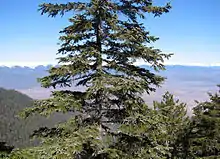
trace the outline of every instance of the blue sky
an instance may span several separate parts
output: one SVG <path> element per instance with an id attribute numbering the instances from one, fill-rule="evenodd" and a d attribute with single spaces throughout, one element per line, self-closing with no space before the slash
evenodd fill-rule
<path id="1" fill-rule="evenodd" d="M 166 14 L 159 18 L 153 18 L 149 17 L 145 21 L 146 26 L 153 35 L 160 37 L 159 41 L 155 43 L 155 47 L 159 48 L 165 52 L 173 52 L 174 56 L 166 63 L 171 64 L 211 65 L 220 64 L 220 4 L 220 0 L 214 0 L 210 1 L 204 0 L 172 0 L 172 5 L 173 7 L 170 13 Z M 65 18 L 49 18 L 46 16 L 41 16 L 37 10 L 40 3 L 45 2 L 59 2 L 56 0 L 0 0 L 0 17 L 1 21 L 0 30 L 0 64 L 9 65 L 28 65 L 54 63 L 55 62 L 58 39 L 59 35 L 58 33 L 67 23 Z M 167 1 L 165 0 L 154 0 L 160 3 Z"/>

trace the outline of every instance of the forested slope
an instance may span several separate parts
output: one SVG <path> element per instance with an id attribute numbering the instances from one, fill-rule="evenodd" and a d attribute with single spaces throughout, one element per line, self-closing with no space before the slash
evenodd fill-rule
<path id="1" fill-rule="evenodd" d="M 10 145 L 14 145 L 16 146 L 23 143 L 20 141 L 26 138 L 26 132 L 25 127 L 26 125 L 25 121 L 21 121 L 17 116 L 17 115 L 22 109 L 26 107 L 30 107 L 32 105 L 33 101 L 31 98 L 25 95 L 13 90 L 6 90 L 2 88 L 0 88 L 0 119 L 1 117 L 0 124 L 0 140 L 1 142 L 5 142 Z"/>
<path id="2" fill-rule="evenodd" d="M 31 142 L 29 137 L 33 132 L 36 129 L 40 127 L 53 125 L 54 124 L 67 118 L 68 116 L 66 115 L 56 114 L 49 119 L 44 118 L 39 116 L 31 117 L 25 120 L 18 117 L 19 112 L 23 110 L 24 108 L 32 106 L 33 102 L 33 99 L 32 99 L 26 95 L 23 94 L 14 90 L 8 90 L 1 88 L 0 89 L 0 143 L 2 143 L 6 142 L 6 146 L 7 145 L 18 147 L 24 147 L 28 146 L 34 142 Z"/>

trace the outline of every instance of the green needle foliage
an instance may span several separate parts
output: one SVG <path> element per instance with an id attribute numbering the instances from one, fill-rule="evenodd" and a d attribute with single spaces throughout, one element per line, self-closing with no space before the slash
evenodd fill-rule
<path id="1" fill-rule="evenodd" d="M 194 156 L 194 158 L 211 159 L 215 159 L 220 158 L 220 94 L 219 96 L 220 90 L 219 93 L 211 94 L 209 94 L 210 98 L 210 101 L 200 103 L 194 108 L 194 112 L 195 116 L 192 118 L 192 122 L 191 131 L 189 138 L 190 143 L 189 152 L 191 152 Z"/>
<path id="2" fill-rule="evenodd" d="M 55 112 L 68 113 L 74 113 L 73 117 L 68 121 L 53 128 L 42 128 L 34 132 L 34 136 L 38 137 L 42 137 L 42 145 L 31 149 L 14 152 L 14 157 L 17 154 L 34 158 L 79 159 L 104 159 L 110 158 L 126 159 L 165 158 L 167 151 L 167 147 L 159 143 L 157 139 L 163 132 L 163 125 L 160 126 L 159 118 L 147 107 L 142 97 L 143 93 L 155 91 L 155 88 L 159 86 L 164 79 L 144 68 L 134 65 L 137 60 L 143 60 L 157 71 L 164 69 L 163 61 L 171 56 L 171 54 L 165 54 L 150 45 L 159 38 L 150 35 L 143 23 L 147 13 L 151 13 L 155 16 L 159 16 L 170 11 L 171 7 L 169 3 L 162 7 L 154 5 L 152 0 L 89 0 L 91 1 L 73 2 L 69 2 L 65 4 L 55 4 L 47 3 L 40 5 L 40 11 L 48 16 L 55 17 L 59 15 L 63 16 L 68 12 L 72 13 L 69 19 L 70 24 L 59 33 L 63 34 L 60 37 L 61 44 L 58 54 L 60 55 L 59 62 L 59 66 L 54 67 L 49 70 L 50 75 L 41 79 L 42 86 L 46 88 L 53 87 L 73 87 L 83 86 L 85 91 L 72 91 L 68 90 L 58 91 L 54 91 L 51 98 L 46 100 L 37 101 L 35 107 L 26 110 L 23 114 L 24 118 L 34 114 L 49 115 Z"/>
<path id="3" fill-rule="evenodd" d="M 163 130 L 165 131 L 163 138 L 161 138 L 161 142 L 168 147 L 169 147 L 169 153 L 167 153 L 167 159 L 175 159 L 180 158 L 178 159 L 188 158 L 184 156 L 186 155 L 185 151 L 189 147 L 185 146 L 186 142 L 185 139 L 188 126 L 190 123 L 190 121 L 187 115 L 187 108 L 185 103 L 181 103 L 178 99 L 176 100 L 173 95 L 168 92 L 163 95 L 163 96 L 163 98 L 161 102 L 154 102 L 154 109 L 156 113 L 160 118 L 161 124 L 165 125 L 164 126 Z"/>

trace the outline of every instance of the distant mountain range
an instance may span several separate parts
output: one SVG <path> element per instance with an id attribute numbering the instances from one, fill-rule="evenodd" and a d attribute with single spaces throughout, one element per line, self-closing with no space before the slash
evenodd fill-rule
<path id="1" fill-rule="evenodd" d="M 217 90 L 216 84 L 220 84 L 220 67 L 216 66 L 212 67 L 192 66 L 168 65 L 166 71 L 162 71 L 157 74 L 159 74 L 167 78 L 167 79 L 160 89 L 159 87 L 157 92 L 152 94 L 151 96 L 146 96 L 145 98 L 147 102 L 150 101 L 160 99 L 161 95 L 166 91 L 169 91 L 175 95 L 183 101 L 188 103 L 191 106 L 193 106 L 195 98 L 197 100 L 204 101 L 207 97 L 207 92 L 212 92 Z M 16 66 L 12 67 L 8 67 L 4 66 L 0 67 L 0 87 L 8 89 L 14 89 L 26 94 L 33 98 L 37 99 L 41 98 L 45 98 L 49 97 L 50 91 L 52 90 L 48 89 L 41 88 L 39 84 L 36 79 L 42 77 L 48 74 L 47 71 L 50 67 L 50 65 L 46 66 L 41 65 L 34 68 Z M 150 68 L 147 66 L 141 66 L 143 67 Z"/>
<path id="2" fill-rule="evenodd" d="M 38 87 L 40 86 L 38 82 L 37 83 L 37 78 L 43 77 L 43 76 L 47 75 L 47 70 L 49 69 L 50 65 L 46 66 L 41 65 L 34 68 L 26 67 L 15 66 L 11 67 L 1 66 L 0 69 L 0 87 L 3 87 L 7 89 L 29 89 L 38 86 Z"/>
<path id="3" fill-rule="evenodd" d="M 53 125 L 66 120 L 69 116 L 69 114 L 54 114 L 48 121 L 48 119 L 37 116 L 30 118 L 27 120 L 19 120 L 16 116 L 18 112 L 26 107 L 31 106 L 34 101 L 30 98 L 40 99 L 44 98 L 48 98 L 52 89 L 47 89 L 41 88 L 39 83 L 37 82 L 37 78 L 39 78 L 48 75 L 47 70 L 52 66 L 43 66 L 41 65 L 34 68 L 16 66 L 12 67 L 8 67 L 4 66 L 0 67 L 0 87 L 8 89 L 15 89 L 13 90 L 7 90 L 0 88 L 0 143 L 5 142 L 16 147 L 21 147 L 26 146 L 33 143 L 28 141 L 28 137 L 36 128 L 44 126 L 48 126 Z M 144 97 L 145 101 L 149 104 L 151 104 L 153 100 L 160 100 L 163 94 L 167 91 L 171 92 L 173 94 L 182 101 L 187 103 L 189 110 L 188 112 L 191 116 L 191 109 L 195 104 L 194 100 L 204 101 L 208 99 L 207 92 L 216 92 L 218 88 L 216 85 L 220 84 L 220 67 L 207 67 L 193 66 L 170 65 L 166 66 L 167 70 L 156 73 L 167 78 L 162 87 L 157 89 L 158 90 L 150 95 L 151 96 L 145 94 Z M 148 66 L 140 66 L 151 70 L 153 69 Z M 75 87 L 70 89 L 76 89 Z M 79 89 L 84 89 L 82 88 L 76 88 Z M 20 92 L 24 94 L 18 93 Z"/>

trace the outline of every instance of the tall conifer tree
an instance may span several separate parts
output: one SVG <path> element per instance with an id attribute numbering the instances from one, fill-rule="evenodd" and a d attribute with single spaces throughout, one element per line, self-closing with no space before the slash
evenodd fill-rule
<path id="1" fill-rule="evenodd" d="M 188 153 L 191 153 L 194 158 L 211 159 L 215 159 L 220 158 L 220 95 L 220 91 L 217 93 L 213 94 L 209 93 L 210 99 L 210 100 L 205 102 L 199 103 L 198 104 L 194 109 L 194 115 L 192 119 L 192 122 L 190 130 L 191 130 L 188 136 L 189 146 Z"/>
<path id="2" fill-rule="evenodd" d="M 170 159 L 178 159 L 176 158 L 185 159 L 189 157 L 189 156 L 185 157 L 186 155 L 185 151 L 187 148 L 185 138 L 188 126 L 190 123 L 190 121 L 187 115 L 187 107 L 185 103 L 181 103 L 178 99 L 175 99 L 173 95 L 168 92 L 164 94 L 161 102 L 154 102 L 154 109 L 156 112 L 156 114 L 161 118 L 157 121 L 160 121 L 164 126 L 163 130 L 167 132 L 165 134 L 161 140 L 161 141 L 169 147 L 169 153 L 167 154 L 167 158 Z"/>
<path id="3" fill-rule="evenodd" d="M 61 45 L 58 51 L 60 56 L 59 61 L 59 66 L 54 67 L 49 70 L 50 75 L 41 79 L 42 86 L 46 88 L 53 87 L 55 88 L 60 87 L 84 86 L 84 91 L 72 91 L 68 90 L 58 91 L 54 91 L 51 98 L 46 100 L 37 101 L 35 107 L 28 109 L 23 113 L 25 117 L 35 114 L 48 115 L 55 112 L 60 112 L 64 113 L 73 112 L 74 114 L 72 119 L 51 129 L 47 128 L 42 128 L 34 133 L 35 136 L 44 138 L 42 146 L 29 150 L 28 155 L 35 155 L 35 158 L 69 158 L 86 159 L 91 158 L 95 159 L 102 158 L 136 158 L 164 158 L 166 151 L 166 146 L 160 145 L 157 141 L 157 136 L 161 135 L 162 131 L 157 123 L 156 117 L 152 116 L 151 112 L 146 105 L 142 97 L 144 92 L 151 93 L 165 79 L 144 68 L 134 65 L 137 60 L 143 60 L 157 71 L 165 69 L 163 63 L 165 59 L 169 58 L 171 54 L 163 54 L 160 50 L 150 46 L 152 42 L 155 42 L 158 38 L 151 36 L 145 28 L 143 21 L 147 13 L 151 13 L 155 16 L 159 16 L 170 11 L 171 8 L 169 3 L 164 6 L 155 6 L 152 0 L 89 0 L 78 2 L 69 2 L 65 4 L 57 4 L 45 3 L 40 6 L 40 11 L 52 17 L 59 15 L 63 16 L 68 12 L 73 13 L 69 19 L 70 24 L 59 33 L 63 34 L 60 37 Z M 21 151 L 17 154 L 27 154 L 27 151 Z"/>

